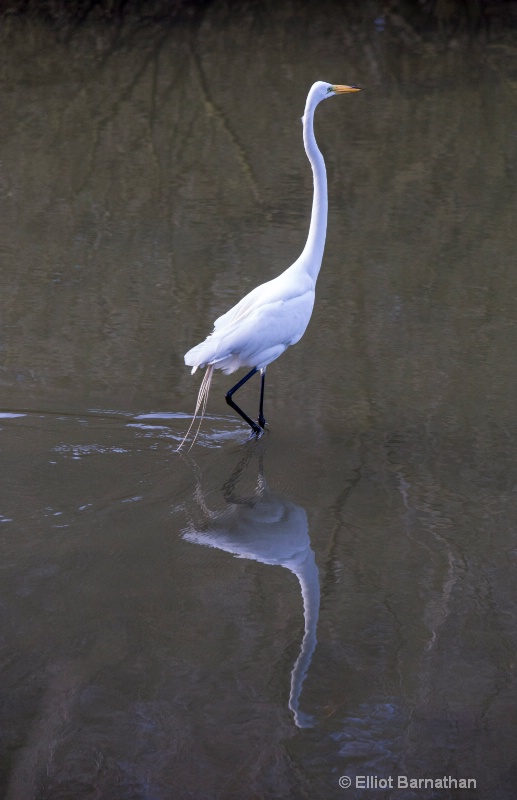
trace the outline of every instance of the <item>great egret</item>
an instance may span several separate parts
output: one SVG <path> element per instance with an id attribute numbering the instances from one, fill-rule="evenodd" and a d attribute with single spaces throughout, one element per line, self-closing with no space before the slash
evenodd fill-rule
<path id="1" fill-rule="evenodd" d="M 265 422 L 263 407 L 266 367 L 290 346 L 298 342 L 305 332 L 313 310 L 316 282 L 321 265 L 326 235 L 328 201 L 325 163 L 314 136 L 313 119 L 316 106 L 323 100 L 334 95 L 360 91 L 357 86 L 335 85 L 319 81 L 311 87 L 307 98 L 303 119 L 303 139 L 306 153 L 311 165 L 313 174 L 313 202 L 307 242 L 299 258 L 279 276 L 255 288 L 228 311 L 215 321 L 213 332 L 202 342 L 188 351 L 185 356 L 185 364 L 192 367 L 192 374 L 199 367 L 207 367 L 199 392 L 193 420 L 178 449 L 182 447 L 201 407 L 200 426 L 204 415 L 214 368 L 222 369 L 225 374 L 230 374 L 242 367 L 251 366 L 252 370 L 226 393 L 226 401 L 247 423 L 258 436 L 264 428 Z M 258 420 L 252 420 L 233 400 L 233 394 L 258 371 L 262 374 Z"/>

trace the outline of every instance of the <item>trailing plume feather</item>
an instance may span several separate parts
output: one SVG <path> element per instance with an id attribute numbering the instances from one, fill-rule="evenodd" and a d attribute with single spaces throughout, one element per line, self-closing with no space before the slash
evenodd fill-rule
<path id="1" fill-rule="evenodd" d="M 183 439 L 177 449 L 177 452 L 181 450 L 185 442 L 188 437 L 193 426 L 199 411 L 201 408 L 201 413 L 199 423 L 195 435 L 188 451 L 193 447 L 199 433 L 202 422 L 205 415 L 207 402 L 213 374 L 214 365 L 209 363 L 204 376 L 199 391 L 195 410 L 192 421 Z"/>

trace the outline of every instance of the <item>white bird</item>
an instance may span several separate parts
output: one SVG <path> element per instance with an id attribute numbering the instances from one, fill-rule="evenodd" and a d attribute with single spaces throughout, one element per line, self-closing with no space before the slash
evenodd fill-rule
<path id="1" fill-rule="evenodd" d="M 305 332 L 313 310 L 316 282 L 321 265 L 326 235 L 328 204 L 325 162 L 314 137 L 313 120 L 316 107 L 323 100 L 334 95 L 360 91 L 359 86 L 335 85 L 319 81 L 310 88 L 303 117 L 303 139 L 306 153 L 311 165 L 313 174 L 313 201 L 308 238 L 302 253 L 292 265 L 277 277 L 256 287 L 227 312 L 215 321 L 213 331 L 205 340 L 188 351 L 185 356 L 185 364 L 192 367 L 193 374 L 198 367 L 208 366 L 199 391 L 195 412 L 191 425 L 178 449 L 182 447 L 201 407 L 200 426 L 204 415 L 214 368 L 222 369 L 225 374 L 230 374 L 242 367 L 252 367 L 251 371 L 226 393 L 226 401 L 248 424 L 256 435 L 261 434 L 266 422 L 263 410 L 266 367 L 292 345 L 298 342 Z M 232 399 L 233 394 L 258 371 L 262 374 L 258 421 L 252 420 Z"/>

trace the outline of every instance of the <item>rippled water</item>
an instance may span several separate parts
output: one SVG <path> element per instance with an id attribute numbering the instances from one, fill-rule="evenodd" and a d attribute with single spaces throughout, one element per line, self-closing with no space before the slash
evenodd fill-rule
<path id="1" fill-rule="evenodd" d="M 336 6 L 232 9 L 216 2 L 199 21 L 170 27 L 134 22 L 84 27 L 65 36 L 14 18 L 2 31 L 0 173 L 2 283 L 0 452 L 3 474 L 0 513 L 2 635 L 2 790 L 8 800 L 39 798 L 312 798 L 468 798 L 511 800 L 516 778 L 516 419 L 516 102 L 517 41 L 511 32 L 477 40 L 417 40 L 414 33 L 358 21 Z M 217 374 L 198 442 L 188 455 L 175 452 L 190 422 L 199 383 L 183 365 L 182 354 L 210 331 L 212 321 L 252 287 L 283 270 L 303 248 L 310 208 L 311 176 L 303 153 L 299 120 L 308 88 L 315 79 L 362 84 L 368 91 L 324 104 L 317 112 L 316 132 L 329 169 L 330 226 L 313 319 L 304 339 L 268 369 L 266 434 L 256 443 L 223 401 L 232 380 Z M 397 787 L 398 777 L 475 779 L 476 790 Z M 254 409 L 260 388 L 252 380 L 240 395 L 244 408 Z M 361 788 L 361 775 L 395 783 L 393 789 Z"/>

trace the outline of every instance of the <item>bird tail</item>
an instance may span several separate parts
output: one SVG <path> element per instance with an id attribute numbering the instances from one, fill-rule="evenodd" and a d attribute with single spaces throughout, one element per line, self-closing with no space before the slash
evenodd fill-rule
<path id="1" fill-rule="evenodd" d="M 180 451 L 189 435 L 198 414 L 201 408 L 201 413 L 199 423 L 193 440 L 190 446 L 189 451 L 193 446 L 199 433 L 202 422 L 205 415 L 208 396 L 214 371 L 214 365 L 209 364 L 204 375 L 199 391 L 195 410 L 192 421 L 176 452 Z"/>
<path id="2" fill-rule="evenodd" d="M 192 374 L 200 367 L 204 367 L 204 365 L 210 363 L 217 353 L 217 342 L 215 345 L 211 335 L 205 340 L 189 350 L 185 355 L 184 359 L 186 365 L 192 367 Z"/>

